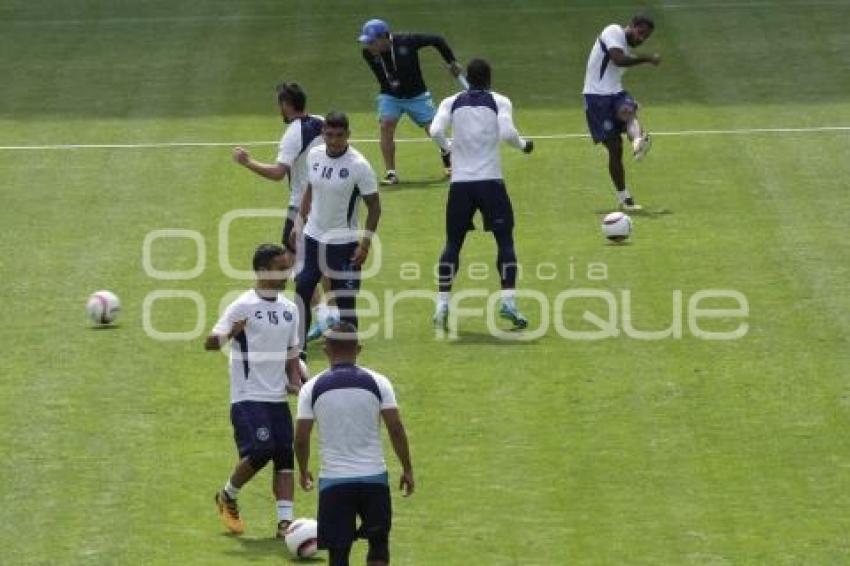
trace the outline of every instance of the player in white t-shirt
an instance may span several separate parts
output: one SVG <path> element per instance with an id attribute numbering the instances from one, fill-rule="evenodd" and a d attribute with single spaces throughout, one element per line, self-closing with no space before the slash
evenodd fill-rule
<path id="1" fill-rule="evenodd" d="M 299 84 L 282 82 L 276 88 L 278 102 L 283 119 L 287 126 L 280 141 L 278 155 L 275 163 L 268 164 L 255 161 L 246 150 L 240 147 L 234 148 L 234 158 L 236 162 L 265 178 L 276 181 L 282 180 L 285 176 L 289 175 L 290 195 L 287 213 L 282 232 L 282 243 L 291 253 L 295 253 L 295 249 L 290 243 L 290 234 L 308 183 L 306 159 L 309 150 L 323 143 L 321 133 L 323 122 L 321 117 L 309 114 L 306 107 L 306 94 Z M 323 301 L 318 293 L 312 298 L 316 309 L 316 321 L 308 333 L 308 340 L 317 339 L 328 325 L 339 319 L 339 312 L 334 304 Z M 326 295 L 330 289 L 328 280 L 322 279 L 322 286 Z"/>
<path id="2" fill-rule="evenodd" d="M 414 491 L 414 478 L 407 437 L 399 412 L 392 385 L 385 376 L 355 364 L 360 350 L 355 327 L 344 321 L 335 325 L 325 335 L 324 349 L 331 367 L 306 383 L 299 394 L 296 423 L 295 448 L 301 486 L 306 490 L 312 490 L 314 479 L 309 469 L 310 437 L 314 423 L 318 426 L 320 459 L 318 521 L 318 547 L 329 550 L 329 565 L 347 565 L 350 551 L 356 538 L 367 538 L 369 546 L 367 561 L 370 565 L 389 564 L 389 535 L 392 519 L 388 474 L 381 443 L 380 420 L 384 421 L 394 451 L 402 467 L 400 485 L 406 497 Z M 356 531 L 355 522 L 358 515 L 362 524 Z"/>
<path id="3" fill-rule="evenodd" d="M 298 310 L 293 302 L 284 297 L 281 291 L 291 266 L 291 257 L 280 245 L 265 244 L 258 246 L 253 258 L 253 267 L 257 276 L 255 288 L 244 293 L 228 306 L 205 341 L 205 350 L 218 351 L 231 339 L 230 366 L 231 417 L 238 454 L 240 459 L 224 488 L 215 497 L 221 518 L 228 531 L 235 534 L 244 533 L 244 525 L 240 517 L 237 499 L 240 488 L 271 460 L 275 466 L 272 487 L 277 503 L 278 536 L 282 536 L 292 519 L 294 487 L 293 473 L 292 420 L 287 401 L 287 392 L 298 392 L 303 378 L 298 357 L 299 347 Z"/>
<path id="4" fill-rule="evenodd" d="M 323 275 L 330 280 L 333 298 L 339 310 L 340 319 L 357 325 L 356 306 L 356 294 L 360 287 L 360 270 L 368 255 L 372 236 L 376 231 L 381 212 L 375 172 L 362 154 L 348 144 L 350 133 L 347 115 L 340 112 L 331 112 L 325 118 L 323 137 L 325 144 L 312 149 L 307 156 L 308 184 L 299 212 L 300 220 L 291 236 L 294 241 L 303 229 L 303 263 L 296 277 L 296 292 L 304 329 L 310 326 L 311 314 L 307 306 L 316 286 Z M 362 236 L 358 223 L 358 202 L 362 198 L 368 211 Z"/>
<path id="5" fill-rule="evenodd" d="M 631 48 L 639 46 L 650 37 L 654 29 L 654 21 L 647 16 L 640 15 L 633 18 L 629 25 L 625 27 L 615 24 L 607 26 L 595 41 L 588 59 L 583 90 L 587 122 L 594 143 L 604 143 L 609 155 L 609 172 L 617 193 L 619 207 L 628 210 L 640 210 L 626 186 L 621 134 L 625 132 L 632 143 L 634 156 L 638 161 L 649 151 L 651 144 L 650 134 L 642 129 L 637 119 L 638 104 L 622 87 L 622 75 L 627 67 L 648 63 L 657 66 L 661 60 L 658 54 L 648 56 L 631 54 Z"/>
<path id="6" fill-rule="evenodd" d="M 480 209 L 484 222 L 484 230 L 492 232 L 498 247 L 497 260 L 502 291 L 500 316 L 511 321 L 516 329 L 526 328 L 528 321 L 517 309 L 515 302 L 517 263 L 513 237 L 514 218 L 512 205 L 503 180 L 499 145 L 503 141 L 527 154 L 533 152 L 533 141 L 521 138 L 513 123 L 511 101 L 506 97 L 490 90 L 491 78 L 491 67 L 484 59 L 473 59 L 466 68 L 470 89 L 442 100 L 429 132 L 436 139 L 445 138 L 448 128 L 452 128 L 454 157 L 450 188 L 446 210 L 446 243 L 439 261 L 439 294 L 433 321 L 436 326 L 447 328 L 451 286 L 459 266 L 460 252 L 476 211 Z"/>

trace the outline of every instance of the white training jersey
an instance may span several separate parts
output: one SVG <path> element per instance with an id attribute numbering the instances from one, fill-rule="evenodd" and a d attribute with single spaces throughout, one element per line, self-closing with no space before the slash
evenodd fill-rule
<path id="1" fill-rule="evenodd" d="M 323 121 L 321 117 L 310 115 L 301 118 L 297 118 L 290 123 L 285 130 L 280 141 L 277 159 L 278 163 L 289 167 L 289 173 L 290 195 L 289 206 L 299 208 L 308 183 L 307 174 L 307 154 L 309 150 L 323 143 L 321 135 Z"/>
<path id="2" fill-rule="evenodd" d="M 358 216 L 357 211 L 358 197 L 377 193 L 377 179 L 374 171 L 363 155 L 351 146 L 339 157 L 328 157 L 325 145 L 320 145 L 310 150 L 307 158 L 309 183 L 312 188 L 312 198 L 310 210 L 304 230 L 304 234 L 322 243 L 349 243 L 358 240 Z"/>
<path id="3" fill-rule="evenodd" d="M 244 293 L 228 306 L 212 330 L 212 335 L 227 336 L 236 321 L 248 320 L 244 331 L 232 339 L 230 357 L 231 402 L 250 401 L 279 402 L 286 400 L 286 362 L 288 357 L 297 356 L 299 341 L 297 307 L 280 292 L 275 299 L 264 299 L 253 289 Z"/>
<path id="4" fill-rule="evenodd" d="M 588 59 L 583 94 L 608 95 L 616 94 L 624 90 L 622 84 L 622 76 L 626 69 L 617 66 L 610 60 L 609 49 L 616 48 L 622 50 L 626 55 L 630 54 L 630 49 L 626 38 L 625 29 L 617 24 L 611 24 L 605 28 L 595 41 Z"/>
<path id="5" fill-rule="evenodd" d="M 452 131 L 452 166 L 451 181 L 455 182 L 502 179 L 502 174 L 499 141 L 504 141 L 517 148 L 522 149 L 526 141 L 518 133 L 512 119 L 512 104 L 508 98 L 495 92 L 480 90 L 461 91 L 443 100 L 430 127 L 431 135 L 435 137 L 445 136 L 449 126 Z"/>
<path id="6" fill-rule="evenodd" d="M 332 367 L 313 378 L 301 388 L 298 401 L 297 418 L 314 420 L 319 430 L 320 478 L 353 478 L 381 474 L 387 470 L 383 455 L 380 433 L 381 410 L 398 407 L 391 382 L 384 376 L 369 369 L 351 364 L 340 364 Z"/>

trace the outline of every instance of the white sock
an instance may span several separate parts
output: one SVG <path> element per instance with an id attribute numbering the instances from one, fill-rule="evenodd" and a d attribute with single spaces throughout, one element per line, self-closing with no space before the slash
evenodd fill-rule
<path id="1" fill-rule="evenodd" d="M 502 304 L 511 308 L 515 307 L 515 289 L 503 289 L 501 292 L 501 300 Z"/>
<path id="2" fill-rule="evenodd" d="M 230 480 L 229 478 L 224 488 L 224 492 L 232 499 L 236 499 L 237 498 L 241 488 L 234 487 Z"/>
<path id="3" fill-rule="evenodd" d="M 289 500 L 277 500 L 276 504 L 277 510 L 277 514 L 278 522 L 286 520 L 287 521 L 293 521 L 293 501 Z"/>
<path id="4" fill-rule="evenodd" d="M 315 308 L 315 320 L 323 322 L 328 318 L 329 314 L 329 307 L 324 303 L 319 303 Z"/>
<path id="5" fill-rule="evenodd" d="M 340 321 L 340 314 L 338 306 L 327 306 L 327 317 L 331 319 L 335 322 Z"/>
<path id="6" fill-rule="evenodd" d="M 631 195 L 628 189 L 623 190 L 625 191 L 616 191 L 617 196 L 620 203 L 624 203 L 626 199 L 632 198 L 631 197 Z"/>
<path id="7" fill-rule="evenodd" d="M 437 308 L 439 309 L 448 308 L 450 297 L 450 292 L 438 292 L 438 301 Z"/>

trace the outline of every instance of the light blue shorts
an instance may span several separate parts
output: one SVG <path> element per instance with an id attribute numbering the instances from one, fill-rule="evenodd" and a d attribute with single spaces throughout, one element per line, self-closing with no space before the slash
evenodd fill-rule
<path id="1" fill-rule="evenodd" d="M 412 98 L 399 98 L 384 94 L 378 94 L 377 101 L 378 116 L 380 120 L 388 119 L 389 120 L 398 121 L 403 114 L 407 114 L 418 126 L 423 127 L 428 125 L 433 119 L 436 113 L 436 109 L 433 103 L 430 92 L 426 92 Z"/>

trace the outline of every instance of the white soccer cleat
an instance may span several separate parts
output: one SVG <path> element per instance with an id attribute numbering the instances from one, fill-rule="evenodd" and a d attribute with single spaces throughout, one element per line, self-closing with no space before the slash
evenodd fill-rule
<path id="1" fill-rule="evenodd" d="M 636 139 L 632 142 L 633 148 L 633 155 L 635 160 L 640 161 L 648 153 L 652 146 L 652 141 L 649 132 L 644 132 L 642 136 Z"/>
<path id="2" fill-rule="evenodd" d="M 635 203 L 633 199 L 629 198 L 619 204 L 619 208 L 624 211 L 628 211 L 632 212 L 636 211 L 640 211 L 644 208 L 640 205 Z"/>

